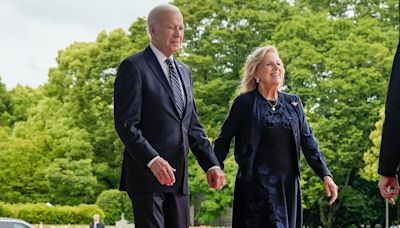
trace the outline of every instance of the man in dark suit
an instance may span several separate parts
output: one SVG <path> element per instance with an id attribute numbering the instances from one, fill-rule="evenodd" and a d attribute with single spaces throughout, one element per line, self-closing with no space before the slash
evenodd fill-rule
<path id="1" fill-rule="evenodd" d="M 101 223 L 99 214 L 94 214 L 93 217 L 93 221 L 90 225 L 90 228 L 105 228 L 105 225 L 102 223 Z"/>
<path id="2" fill-rule="evenodd" d="M 183 16 L 178 8 L 167 3 L 154 8 L 148 15 L 147 27 L 151 42 L 145 50 L 127 58 L 120 65 L 114 87 L 114 106 L 115 128 L 125 147 L 123 159 L 120 189 L 128 192 L 133 204 L 136 228 L 162 227 L 181 228 L 189 227 L 188 161 L 187 159 L 189 147 L 202 168 L 207 174 L 207 180 L 210 187 L 217 189 L 221 188 L 225 182 L 224 174 L 220 167 L 217 159 L 197 117 L 194 102 L 191 73 L 188 67 L 173 57 L 174 53 L 180 49 L 184 34 Z"/>
<path id="3" fill-rule="evenodd" d="M 389 84 L 385 110 L 385 120 L 383 126 L 381 148 L 380 152 L 378 173 L 381 175 L 378 186 L 382 197 L 386 198 L 390 203 L 394 204 L 393 197 L 399 194 L 399 187 L 398 178 L 396 174 L 400 159 L 400 69 L 399 50 L 400 44 L 399 42 L 394 60 Z"/>

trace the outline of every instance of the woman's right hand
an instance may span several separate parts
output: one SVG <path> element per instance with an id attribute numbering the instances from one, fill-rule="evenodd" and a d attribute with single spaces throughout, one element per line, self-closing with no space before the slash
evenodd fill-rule
<path id="1" fill-rule="evenodd" d="M 331 198 L 329 202 L 329 205 L 331 205 L 336 201 L 338 194 L 338 188 L 334 181 L 333 180 L 331 176 L 324 176 L 323 179 L 323 186 L 328 197 L 332 197 Z"/>

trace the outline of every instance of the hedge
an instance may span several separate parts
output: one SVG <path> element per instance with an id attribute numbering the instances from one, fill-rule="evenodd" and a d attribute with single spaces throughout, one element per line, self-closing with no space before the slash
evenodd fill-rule
<path id="1" fill-rule="evenodd" d="M 96 205 L 86 205 L 84 204 L 76 206 L 52 206 L 50 207 L 45 204 L 41 203 L 35 204 L 9 204 L 0 202 L 0 217 L 10 217 L 17 218 L 25 220 L 30 223 L 35 224 L 43 223 L 44 224 L 89 224 L 93 221 L 92 217 L 95 213 L 99 214 L 104 219 L 104 212 Z"/>

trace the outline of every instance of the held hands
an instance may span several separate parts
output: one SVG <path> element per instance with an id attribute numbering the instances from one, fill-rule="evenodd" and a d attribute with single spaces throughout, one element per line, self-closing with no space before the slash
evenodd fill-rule
<path id="1" fill-rule="evenodd" d="M 394 197 L 399 194 L 399 186 L 398 179 L 397 175 L 394 177 L 380 176 L 380 180 L 379 181 L 378 186 L 380 193 L 382 196 L 384 198 L 390 203 L 394 206 L 395 202 L 393 198 Z"/>
<path id="2" fill-rule="evenodd" d="M 337 199 L 338 193 L 338 188 L 334 181 L 333 180 L 330 176 L 324 176 L 323 179 L 323 186 L 328 197 L 332 197 L 331 198 L 329 202 L 329 205 L 332 205 L 335 201 Z"/>
<path id="3" fill-rule="evenodd" d="M 222 171 L 220 167 L 213 167 L 208 170 L 206 174 L 207 176 L 207 180 L 209 187 L 210 187 L 214 189 L 221 189 L 225 184 L 225 175 L 223 171 Z"/>
<path id="4" fill-rule="evenodd" d="M 174 173 L 177 169 L 172 168 L 168 162 L 164 159 L 160 157 L 157 159 L 151 164 L 150 169 L 161 185 L 172 186 L 175 182 L 175 178 Z"/>

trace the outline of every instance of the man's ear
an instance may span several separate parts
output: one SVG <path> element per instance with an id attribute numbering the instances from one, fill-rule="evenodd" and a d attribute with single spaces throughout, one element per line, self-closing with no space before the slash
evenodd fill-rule
<path id="1" fill-rule="evenodd" d="M 156 28 L 155 28 L 154 24 L 150 24 L 152 25 L 149 25 L 148 31 L 150 36 L 154 36 L 156 32 Z"/>

